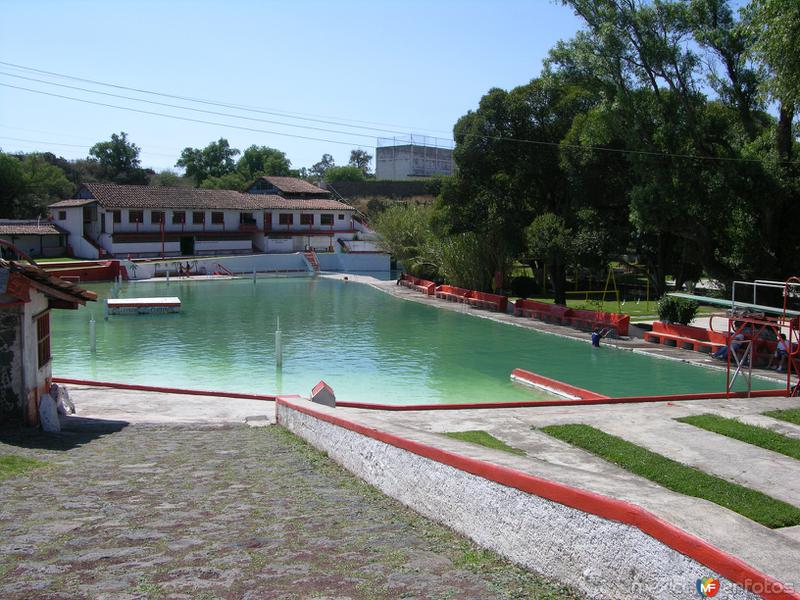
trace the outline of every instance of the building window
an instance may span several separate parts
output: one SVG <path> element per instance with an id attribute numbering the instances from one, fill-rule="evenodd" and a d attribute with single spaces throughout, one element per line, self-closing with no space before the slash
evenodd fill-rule
<path id="1" fill-rule="evenodd" d="M 255 219 L 252 213 L 246 212 L 242 212 L 240 215 L 240 224 L 251 225 L 255 225 L 256 223 Z"/>
<path id="2" fill-rule="evenodd" d="M 211 220 L 212 224 L 224 224 L 224 213 L 222 212 L 212 212 L 211 215 Z"/>
<path id="3" fill-rule="evenodd" d="M 313 225 L 314 223 L 314 215 L 312 214 L 301 214 L 300 217 L 300 224 L 303 225 Z"/>
<path id="4" fill-rule="evenodd" d="M 332 226 L 333 224 L 334 219 L 333 218 L 333 214 L 324 214 L 320 215 L 320 221 L 321 225 L 327 225 Z"/>
<path id="5" fill-rule="evenodd" d="M 129 210 L 129 223 L 143 223 L 143 210 Z"/>
<path id="6" fill-rule="evenodd" d="M 185 222 L 185 212 L 183 211 L 174 211 L 172 215 L 172 224 L 184 224 Z"/>
<path id="7" fill-rule="evenodd" d="M 160 224 L 164 222 L 164 212 L 162 211 L 151 211 L 151 224 Z"/>
<path id="8" fill-rule="evenodd" d="M 58 212 L 58 220 L 62 221 L 66 220 L 66 212 L 65 210 L 61 210 L 59 211 Z"/>
<path id="9" fill-rule="evenodd" d="M 119 210 L 113 210 L 112 212 L 111 210 L 113 217 L 113 223 L 118 224 L 116 223 L 121 223 L 121 211 Z"/>
<path id="10" fill-rule="evenodd" d="M 201 225 L 205 223 L 205 212 L 200 211 L 197 211 L 193 212 L 193 224 L 197 225 Z"/>
<path id="11" fill-rule="evenodd" d="M 338 220 L 344 220 L 344 214 L 338 214 Z"/>
<path id="12" fill-rule="evenodd" d="M 46 311 L 35 318 L 37 333 L 38 359 L 38 369 L 44 366 L 51 360 L 50 345 L 50 330 L 49 311 Z"/>
<path id="13" fill-rule="evenodd" d="M 292 225 L 293 223 L 293 214 L 291 213 L 280 213 L 279 216 L 279 224 L 282 225 Z"/>

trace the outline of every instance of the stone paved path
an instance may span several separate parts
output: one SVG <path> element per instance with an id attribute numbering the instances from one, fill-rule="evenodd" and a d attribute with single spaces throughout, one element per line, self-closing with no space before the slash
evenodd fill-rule
<path id="1" fill-rule="evenodd" d="M 0 599 L 13 600 L 100 598 L 107 599 L 213 598 L 274 599 L 314 598 L 345 599 L 417 598 L 446 599 L 529 598 L 564 599 L 578 596 L 497 558 L 444 528 L 422 518 L 346 473 L 324 456 L 276 426 L 263 427 L 120 426 L 116 432 L 83 430 L 54 437 L 0 429 L 0 454 L 26 455 L 48 461 L 48 466 L 0 483 Z"/>

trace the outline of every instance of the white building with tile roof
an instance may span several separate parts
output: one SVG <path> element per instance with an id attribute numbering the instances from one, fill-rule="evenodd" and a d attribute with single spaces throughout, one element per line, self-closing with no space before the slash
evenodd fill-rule
<path id="1" fill-rule="evenodd" d="M 228 190 L 214 190 L 92 183 L 84 184 L 73 198 L 49 206 L 51 222 L 69 233 L 70 249 L 75 256 L 94 259 L 108 256 L 140 258 L 147 257 L 202 256 L 260 253 L 290 253 L 312 249 L 318 252 L 336 253 L 341 251 L 365 229 L 354 217 L 354 208 L 331 198 L 329 192 L 299 179 L 284 177 L 263 177 L 256 181 L 246 193 Z"/>

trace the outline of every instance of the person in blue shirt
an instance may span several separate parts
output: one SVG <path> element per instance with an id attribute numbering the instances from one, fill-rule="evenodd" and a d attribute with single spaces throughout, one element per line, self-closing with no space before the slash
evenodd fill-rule
<path id="1" fill-rule="evenodd" d="M 595 328 L 591 335 L 591 342 L 594 347 L 599 347 L 601 339 L 607 336 L 610 330 L 605 328 L 601 330 L 599 328 Z"/>

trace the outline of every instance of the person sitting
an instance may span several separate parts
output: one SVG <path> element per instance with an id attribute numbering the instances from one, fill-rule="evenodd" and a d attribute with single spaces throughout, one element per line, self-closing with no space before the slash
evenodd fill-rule
<path id="1" fill-rule="evenodd" d="M 742 332 L 735 334 L 729 344 L 720 348 L 712 354 L 712 357 L 721 360 L 726 360 L 728 357 L 729 350 L 732 350 L 737 357 L 742 347 L 745 336 Z"/>
<path id="2" fill-rule="evenodd" d="M 766 368 L 772 370 L 784 371 L 786 369 L 784 364 L 788 356 L 789 347 L 787 339 L 785 334 L 781 333 L 779 341 L 777 343 L 775 351 L 771 357 L 769 363 Z M 778 364 L 775 365 L 776 360 Z"/>

